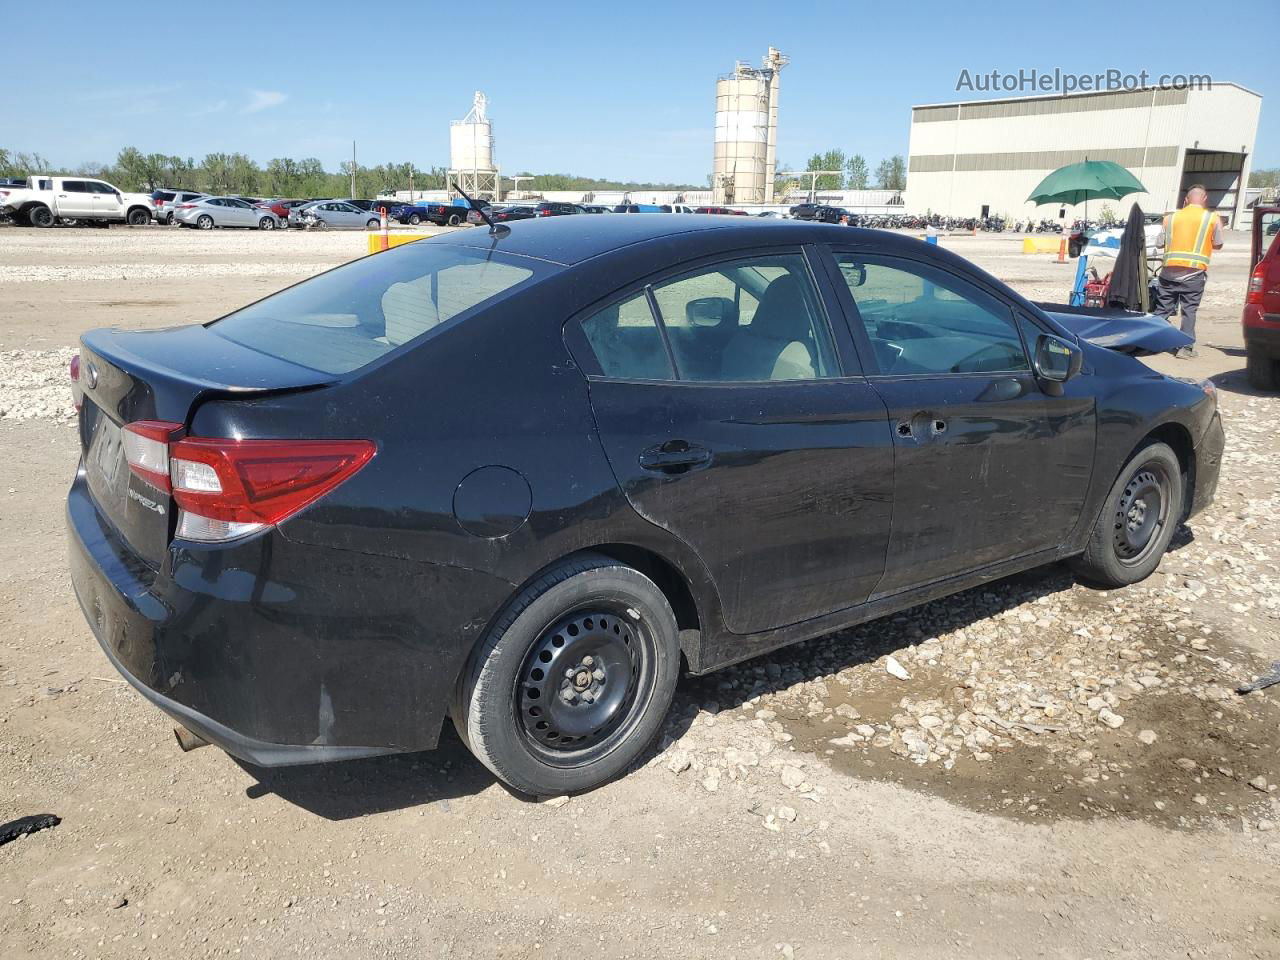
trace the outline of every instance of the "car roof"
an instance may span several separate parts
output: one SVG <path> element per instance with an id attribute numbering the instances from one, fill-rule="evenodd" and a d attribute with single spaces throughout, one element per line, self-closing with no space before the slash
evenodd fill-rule
<path id="1" fill-rule="evenodd" d="M 591 219 L 590 225 L 575 217 L 541 218 L 509 223 L 509 232 L 495 238 L 485 229 L 472 229 L 434 238 L 429 242 L 446 242 L 471 247 L 493 249 L 519 255 L 534 257 L 567 266 L 629 246 L 662 242 L 670 238 L 692 234 L 706 234 L 708 253 L 740 246 L 813 242 L 875 242 L 889 250 L 921 242 L 917 239 L 877 231 L 801 221 L 724 215 L 700 215 L 696 217 L 657 216 Z"/>

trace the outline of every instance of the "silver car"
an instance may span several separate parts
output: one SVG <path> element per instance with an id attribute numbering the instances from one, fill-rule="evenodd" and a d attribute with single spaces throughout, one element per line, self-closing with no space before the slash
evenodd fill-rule
<path id="1" fill-rule="evenodd" d="M 298 207 L 290 211 L 289 225 L 317 229 L 378 229 L 380 225 L 380 216 L 341 200 L 325 200 Z"/>
<path id="2" fill-rule="evenodd" d="M 280 226 L 279 218 L 271 210 L 259 208 L 235 197 L 204 196 L 175 206 L 173 213 L 175 221 L 181 226 L 188 226 L 207 230 L 216 227 L 240 227 L 273 230 Z"/>

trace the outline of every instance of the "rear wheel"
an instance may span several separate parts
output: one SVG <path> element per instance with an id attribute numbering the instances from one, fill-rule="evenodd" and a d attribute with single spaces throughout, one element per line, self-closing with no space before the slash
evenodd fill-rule
<path id="1" fill-rule="evenodd" d="M 460 682 L 451 713 L 461 737 L 478 759 L 513 789 L 535 795 L 556 795 L 595 787 L 624 772 L 656 736 L 669 707 L 678 678 L 680 659 L 676 619 L 664 595 L 648 577 L 607 557 L 590 554 L 557 565 L 523 590 L 481 642 Z"/>
<path id="2" fill-rule="evenodd" d="M 275 230 L 275 220 L 270 217 L 262 217 L 259 221 L 258 225 L 260 230 Z"/>
<path id="3" fill-rule="evenodd" d="M 366 225 L 369 230 L 375 230 L 379 229 L 380 225 L 380 219 L 370 219 Z"/>
<path id="4" fill-rule="evenodd" d="M 46 206 L 39 205 L 29 209 L 26 214 L 27 219 L 31 226 L 41 228 L 48 228 L 53 226 L 55 221 L 54 213 Z"/>
<path id="5" fill-rule="evenodd" d="M 449 226 L 458 226 L 462 222 L 460 217 L 456 214 L 449 214 L 447 221 Z"/>
<path id="6" fill-rule="evenodd" d="M 214 226 L 214 219 L 209 214 L 204 214 L 199 216 L 196 222 L 196 226 L 202 230 L 211 230 Z"/>
<path id="7" fill-rule="evenodd" d="M 1273 357 L 1259 344 L 1246 344 L 1246 369 L 1248 382 L 1253 389 L 1272 391 L 1280 389 L 1280 361 Z"/>
<path id="8" fill-rule="evenodd" d="M 139 208 L 132 208 L 127 212 L 126 221 L 130 226 L 143 226 L 149 224 L 151 220 L 151 216 L 145 209 Z"/>
<path id="9" fill-rule="evenodd" d="M 1182 517 L 1184 484 L 1180 463 L 1174 451 L 1165 443 L 1151 442 L 1138 450 L 1123 468 L 1108 495 L 1084 553 L 1072 560 L 1073 569 L 1084 579 L 1103 587 L 1119 587 L 1142 581 L 1157 568 Z"/>

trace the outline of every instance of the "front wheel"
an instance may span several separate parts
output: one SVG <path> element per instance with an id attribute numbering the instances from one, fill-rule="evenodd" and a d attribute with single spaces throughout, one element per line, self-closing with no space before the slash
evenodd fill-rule
<path id="1" fill-rule="evenodd" d="M 533 795 L 556 795 L 593 788 L 624 772 L 656 737 L 671 702 L 679 675 L 680 657 L 676 619 L 665 596 L 648 577 L 603 555 L 587 554 L 557 565 L 520 592 L 478 647 L 460 681 L 451 714 L 462 739 L 481 762 L 512 788 Z"/>
<path id="2" fill-rule="evenodd" d="M 376 230 L 380 228 L 380 220 L 376 219 L 370 219 L 366 225 L 369 230 Z"/>
<path id="3" fill-rule="evenodd" d="M 412 226 L 418 226 L 421 222 L 421 217 L 417 214 L 411 214 L 408 219 L 408 224 Z"/>
<path id="4" fill-rule="evenodd" d="M 264 217 L 260 219 L 258 226 L 260 230 L 274 230 L 276 225 L 274 219 L 270 217 Z"/>
<path id="5" fill-rule="evenodd" d="M 1184 484 L 1180 462 L 1172 449 L 1164 443 L 1152 442 L 1138 449 L 1123 468 L 1108 495 L 1084 553 L 1072 560 L 1073 569 L 1082 579 L 1103 587 L 1121 587 L 1142 581 L 1157 568 L 1182 517 Z"/>
<path id="6" fill-rule="evenodd" d="M 196 226 L 202 230 L 212 230 L 215 224 L 212 216 L 205 214 L 199 216 L 196 222 Z"/>
<path id="7" fill-rule="evenodd" d="M 1273 357 L 1265 348 L 1255 343 L 1246 345 L 1246 371 L 1248 382 L 1253 389 L 1271 391 L 1280 390 L 1280 361 Z"/>

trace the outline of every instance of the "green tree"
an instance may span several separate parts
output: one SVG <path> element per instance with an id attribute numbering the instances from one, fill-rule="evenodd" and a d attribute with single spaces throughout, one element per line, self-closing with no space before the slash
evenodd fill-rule
<path id="1" fill-rule="evenodd" d="M 877 187 L 881 189 L 898 190 L 906 189 L 906 176 L 905 161 L 900 154 L 881 161 L 876 168 L 876 179 Z"/>
<path id="2" fill-rule="evenodd" d="M 869 172 L 866 160 L 861 154 L 855 154 L 847 160 L 845 167 L 847 188 L 853 190 L 865 190 L 868 185 Z"/>
<path id="3" fill-rule="evenodd" d="M 1271 168 L 1269 169 L 1260 169 L 1251 171 L 1248 181 L 1248 186 L 1256 188 L 1269 189 L 1280 187 L 1280 168 Z"/>
<path id="4" fill-rule="evenodd" d="M 842 149 L 832 149 L 820 154 L 815 152 L 809 159 L 806 170 L 813 171 L 823 170 L 830 171 L 843 171 L 846 163 L 846 158 Z M 816 189 L 821 190 L 840 190 L 843 185 L 843 173 L 832 173 L 824 174 L 816 178 Z"/>

